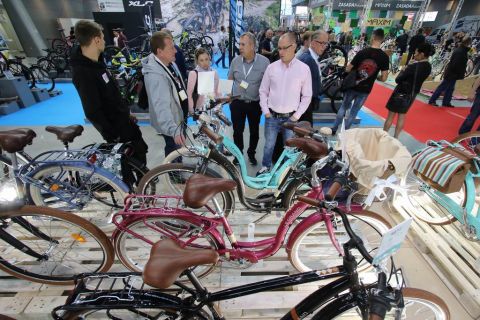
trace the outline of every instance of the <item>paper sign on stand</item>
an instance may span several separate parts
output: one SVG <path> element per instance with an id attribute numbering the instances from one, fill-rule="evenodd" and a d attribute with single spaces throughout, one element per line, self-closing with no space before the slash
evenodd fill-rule
<path id="1" fill-rule="evenodd" d="M 214 92 L 214 76 L 215 72 L 213 71 L 209 71 L 207 72 L 199 72 L 198 75 L 198 94 L 202 95 L 206 95 L 213 94 Z"/>
<path id="2" fill-rule="evenodd" d="M 219 86 L 218 90 L 220 94 L 224 96 L 230 94 L 231 94 L 233 85 L 233 80 L 220 79 L 219 82 Z"/>
<path id="3" fill-rule="evenodd" d="M 372 264 L 377 266 L 381 264 L 383 261 L 391 256 L 399 250 L 408 232 L 410 226 L 412 222 L 412 218 L 410 218 L 397 225 L 385 233 L 382 237 L 382 241 L 380 246 L 373 260 Z"/>

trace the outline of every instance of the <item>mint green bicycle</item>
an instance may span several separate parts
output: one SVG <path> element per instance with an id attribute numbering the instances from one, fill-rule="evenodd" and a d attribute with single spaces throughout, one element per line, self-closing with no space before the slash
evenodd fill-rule
<path id="1" fill-rule="evenodd" d="M 471 169 L 466 174 L 463 185 L 459 191 L 446 194 L 434 188 L 420 178 L 413 171 L 412 163 L 407 173 L 400 183 L 404 187 L 410 203 L 413 207 L 412 213 L 419 219 L 433 225 L 443 225 L 452 223 L 457 220 L 460 222 L 462 232 L 467 239 L 476 241 L 480 239 L 480 155 L 474 153 L 474 148 L 466 147 L 463 142 L 464 139 L 457 140 L 455 144 L 444 141 L 439 142 L 431 141 L 426 144 L 432 146 L 450 146 L 463 147 L 465 151 L 469 152 L 474 156 Z"/>

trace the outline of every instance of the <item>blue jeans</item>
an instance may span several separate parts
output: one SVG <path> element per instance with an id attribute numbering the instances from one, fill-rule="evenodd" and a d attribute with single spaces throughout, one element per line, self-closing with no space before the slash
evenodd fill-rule
<path id="1" fill-rule="evenodd" d="M 335 122 L 332 130 L 337 131 L 345 115 L 347 110 L 351 109 L 348 117 L 345 123 L 345 129 L 349 129 L 353 123 L 360 109 L 361 109 L 369 94 L 370 93 L 365 93 L 352 90 L 345 91 L 342 104 L 337 114 Z"/>
<path id="2" fill-rule="evenodd" d="M 294 137 L 293 131 L 283 128 L 282 124 L 286 122 L 292 122 L 287 118 L 275 118 L 271 117 L 265 119 L 265 142 L 264 153 L 262 162 L 262 166 L 270 168 L 272 164 L 272 157 L 278 133 L 282 132 L 284 144 L 287 139 Z"/>
<path id="3" fill-rule="evenodd" d="M 436 89 L 433 94 L 429 101 L 430 104 L 435 103 L 438 98 L 443 91 L 444 93 L 443 101 L 442 105 L 450 105 L 452 100 L 453 94 L 455 88 L 456 80 L 448 80 L 444 79 Z"/>
<path id="4" fill-rule="evenodd" d="M 471 131 L 472 128 L 475 123 L 475 122 L 480 115 L 480 93 L 475 94 L 475 99 L 472 105 L 470 113 L 462 124 L 459 130 L 459 134 L 462 134 Z M 480 131 L 480 125 L 477 129 L 477 131 Z"/>

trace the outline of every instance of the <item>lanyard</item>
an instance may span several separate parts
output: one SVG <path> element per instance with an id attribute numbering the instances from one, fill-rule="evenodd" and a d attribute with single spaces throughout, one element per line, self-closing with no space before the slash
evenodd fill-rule
<path id="1" fill-rule="evenodd" d="M 178 88 L 179 91 L 184 88 L 183 80 L 181 79 L 182 78 L 175 73 L 176 77 L 172 74 L 168 67 L 165 66 L 159 59 L 155 58 L 155 61 L 164 68 L 164 69 L 169 75 L 172 80 L 177 84 Z M 173 66 L 174 70 L 176 69 Z"/>
<path id="2" fill-rule="evenodd" d="M 243 71 L 245 76 L 245 80 L 246 80 L 254 65 L 257 57 L 256 54 L 253 62 L 248 71 L 248 73 L 245 69 L 244 59 L 242 56 L 242 63 Z"/>

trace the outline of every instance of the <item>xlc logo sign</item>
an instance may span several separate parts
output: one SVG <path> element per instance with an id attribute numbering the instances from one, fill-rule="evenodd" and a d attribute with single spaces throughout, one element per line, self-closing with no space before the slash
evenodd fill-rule
<path id="1" fill-rule="evenodd" d="M 149 5 L 153 5 L 154 3 L 154 1 L 152 0 L 149 0 L 145 1 L 129 1 L 128 6 L 131 7 L 143 7 Z"/>
<path id="2" fill-rule="evenodd" d="M 237 0 L 236 12 L 235 35 L 235 47 L 238 51 L 239 49 L 239 43 L 240 35 L 241 35 L 243 31 L 242 30 L 244 7 L 243 0 Z"/>

